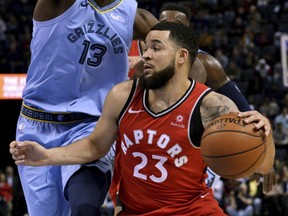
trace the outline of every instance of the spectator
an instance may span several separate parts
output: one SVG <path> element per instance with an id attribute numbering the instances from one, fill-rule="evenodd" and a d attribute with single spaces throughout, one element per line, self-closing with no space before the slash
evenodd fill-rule
<path id="1" fill-rule="evenodd" d="M 5 22 L 1 14 L 0 17 L 0 42 L 2 42 L 6 40 L 6 33 L 7 27 Z"/>
<path id="2" fill-rule="evenodd" d="M 237 82 L 238 81 L 240 81 L 241 75 L 241 70 L 234 61 L 229 61 L 227 68 L 227 73 L 230 79 Z"/>
<path id="3" fill-rule="evenodd" d="M 269 64 L 268 65 L 266 61 L 263 57 L 262 60 L 261 58 L 255 67 L 255 71 L 259 73 L 262 79 L 268 79 L 269 82 L 271 79 L 272 72 L 271 67 Z"/>
<path id="4" fill-rule="evenodd" d="M 275 97 L 274 96 L 270 97 L 270 101 L 268 97 L 265 98 L 268 98 L 269 102 L 268 105 L 269 109 L 268 113 L 269 115 L 268 117 L 273 120 L 278 113 L 279 113 L 280 109 L 280 107 Z"/>
<path id="5" fill-rule="evenodd" d="M 276 184 L 273 188 L 269 193 L 265 194 L 263 202 L 263 214 L 267 214 L 273 213 L 273 215 L 278 216 L 284 216 L 282 209 L 281 199 L 280 198 L 283 194 L 284 193 L 282 181 L 280 174 L 277 174 L 276 176 L 277 180 Z"/>
<path id="6" fill-rule="evenodd" d="M 263 94 L 265 91 L 264 81 L 259 72 L 254 72 L 253 74 L 253 78 L 248 81 L 248 84 L 246 92 L 247 95 L 252 95 L 259 94 L 263 95 Z M 258 103 L 260 102 L 258 101 L 256 102 Z M 253 101 L 255 102 L 257 101 Z"/>
<path id="7" fill-rule="evenodd" d="M 281 109 L 281 113 L 280 113 L 277 115 L 276 116 L 274 120 L 274 126 L 277 127 L 275 126 L 279 123 L 281 123 L 284 130 L 287 131 L 288 131 L 288 108 L 286 107 L 282 107 Z"/>
<path id="8" fill-rule="evenodd" d="M 11 186 L 7 183 L 5 173 L 4 175 L 3 171 L 0 171 L 0 216 L 9 216 L 11 215 L 12 205 L 11 201 L 12 203 L 13 194 Z"/>
<path id="9" fill-rule="evenodd" d="M 226 54 L 223 50 L 219 49 L 217 49 L 215 53 L 215 57 L 220 63 L 224 69 L 227 67 L 229 60 L 228 56 Z"/>
<path id="10" fill-rule="evenodd" d="M 239 189 L 233 190 L 231 191 L 229 197 L 229 203 L 226 208 L 226 210 L 229 216 L 253 216 L 253 199 L 249 196 L 246 183 L 241 183 L 238 188 Z"/>
<path id="11" fill-rule="evenodd" d="M 225 191 L 224 182 L 221 178 L 216 181 L 215 182 L 213 186 L 214 197 L 218 202 L 220 207 L 223 208 L 224 206 L 224 197 Z"/>
<path id="12" fill-rule="evenodd" d="M 277 122 L 275 127 L 273 131 L 273 137 L 275 142 L 276 150 L 276 158 L 283 160 L 287 160 L 288 159 L 287 157 L 288 139 L 288 134 L 287 130 L 283 129 L 283 126 L 281 122 Z"/>
<path id="13" fill-rule="evenodd" d="M 19 177 L 14 173 L 14 167 L 8 165 L 7 167 L 6 165 L 5 171 L 7 182 L 10 186 L 12 189 L 13 194 L 12 207 L 12 216 L 23 216 L 27 211 L 26 205 L 25 204 L 25 200 Z"/>
<path id="14" fill-rule="evenodd" d="M 260 184 L 255 180 L 251 178 L 247 180 L 247 183 L 249 195 L 253 200 L 254 216 L 260 216 L 262 211 L 262 202 L 261 197 L 262 197 Z"/>

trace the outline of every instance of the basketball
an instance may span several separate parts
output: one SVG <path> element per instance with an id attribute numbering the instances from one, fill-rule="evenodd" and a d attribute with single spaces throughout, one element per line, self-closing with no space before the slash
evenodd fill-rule
<path id="1" fill-rule="evenodd" d="M 248 124 L 244 123 L 244 118 L 237 117 L 237 113 L 231 113 L 226 115 L 223 115 L 211 122 L 204 132 L 201 141 L 201 152 L 204 160 L 208 167 L 209 167 L 216 173 L 224 178 L 234 179 L 247 177 L 254 173 L 263 162 L 265 150 L 265 136 L 263 130 L 254 130 L 254 123 Z"/>

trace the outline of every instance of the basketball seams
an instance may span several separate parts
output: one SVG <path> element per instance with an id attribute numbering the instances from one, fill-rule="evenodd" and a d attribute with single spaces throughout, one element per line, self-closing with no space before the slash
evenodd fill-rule
<path id="1" fill-rule="evenodd" d="M 248 149 L 244 151 L 239 152 L 228 155 L 226 154 L 227 155 L 222 155 L 214 156 L 204 155 L 202 154 L 203 157 L 208 158 L 223 158 L 235 156 L 251 151 L 255 150 L 260 147 L 264 145 L 266 143 L 264 142 L 260 144 L 259 145 L 254 147 L 250 149 Z M 264 147 L 263 154 L 265 151 L 265 145 Z"/>
<path id="2" fill-rule="evenodd" d="M 245 134 L 253 137 L 263 137 L 263 136 L 259 131 L 259 136 L 258 136 L 255 134 L 248 133 L 244 131 L 234 130 L 218 130 L 213 132 L 207 133 L 205 133 L 204 137 L 203 135 L 201 141 L 205 139 L 205 137 L 207 137 L 209 135 L 222 132 L 233 132 Z M 265 142 L 265 138 L 263 141 Z"/>
<path id="3" fill-rule="evenodd" d="M 226 175 L 222 175 L 222 177 L 227 178 L 238 178 L 236 177 L 241 176 L 241 174 L 243 174 L 251 169 L 252 167 L 256 165 L 256 163 L 260 160 L 263 155 L 264 155 L 265 151 L 263 151 L 259 156 L 255 162 L 249 167 L 245 170 L 236 174 Z"/>

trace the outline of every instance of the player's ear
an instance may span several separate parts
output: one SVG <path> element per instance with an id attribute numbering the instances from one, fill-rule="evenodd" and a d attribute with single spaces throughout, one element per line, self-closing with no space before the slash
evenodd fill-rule
<path id="1" fill-rule="evenodd" d="M 185 49 L 179 49 L 177 55 L 177 59 L 178 63 L 179 63 L 183 64 L 186 60 L 187 62 L 188 56 L 188 51 Z"/>

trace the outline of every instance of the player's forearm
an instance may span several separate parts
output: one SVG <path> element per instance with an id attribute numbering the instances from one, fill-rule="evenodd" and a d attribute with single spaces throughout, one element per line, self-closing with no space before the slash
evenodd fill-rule
<path id="1" fill-rule="evenodd" d="M 106 152 L 101 152 L 88 136 L 87 138 L 75 142 L 67 146 L 56 148 L 54 148 L 48 149 L 47 165 L 62 165 L 77 164 L 81 164 L 90 162 L 100 158 L 104 156 Z"/>
<path id="2" fill-rule="evenodd" d="M 275 156 L 275 146 L 272 134 L 272 131 L 268 136 L 265 143 L 265 149 L 266 147 L 265 153 L 264 160 L 262 164 L 258 169 L 256 172 L 259 173 L 263 174 L 267 174 L 273 167 Z"/>

